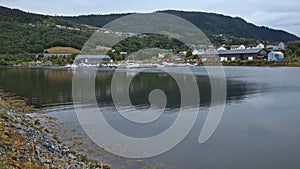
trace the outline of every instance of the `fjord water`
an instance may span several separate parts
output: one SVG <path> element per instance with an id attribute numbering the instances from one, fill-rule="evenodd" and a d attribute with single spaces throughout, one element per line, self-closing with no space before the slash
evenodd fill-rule
<path id="1" fill-rule="evenodd" d="M 103 151 L 90 154 L 94 157 L 99 157 L 104 162 L 112 164 L 112 168 L 138 168 L 143 166 L 164 163 L 166 168 L 209 168 L 238 169 L 242 168 L 249 169 L 256 168 L 260 169 L 267 168 L 277 169 L 286 168 L 299 169 L 300 163 L 300 68 L 274 67 L 224 67 L 227 83 L 227 99 L 222 121 L 213 136 L 203 144 L 198 144 L 198 138 L 210 105 L 210 82 L 204 68 L 196 67 L 193 68 L 200 94 L 200 110 L 195 125 L 185 139 L 173 149 L 161 155 L 137 162 L 124 158 L 120 158 Z M 155 122 L 143 125 L 129 122 L 121 118 L 115 108 L 111 95 L 111 81 L 114 71 L 108 70 L 99 70 L 96 79 L 96 93 L 98 104 L 105 112 L 105 117 L 113 127 L 122 133 L 134 137 L 147 137 L 156 135 L 168 128 L 177 117 L 180 106 L 180 92 L 177 84 L 167 73 L 150 71 L 135 75 L 132 71 L 124 71 L 124 76 L 134 76 L 130 86 L 130 98 L 133 105 L 138 109 L 145 110 L 149 108 L 148 96 L 152 89 L 160 89 L 164 91 L 168 100 L 165 113 Z M 22 68 L 0 67 L 0 88 L 16 94 L 27 99 L 29 103 L 48 111 L 50 116 L 54 116 L 64 123 L 66 128 L 75 128 L 82 132 L 72 105 L 72 72 L 64 69 Z M 183 78 L 191 78 L 191 75 L 179 74 Z"/>

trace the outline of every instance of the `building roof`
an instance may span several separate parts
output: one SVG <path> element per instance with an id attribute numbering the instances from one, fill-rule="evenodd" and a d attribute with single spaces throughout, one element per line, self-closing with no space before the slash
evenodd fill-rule
<path id="1" fill-rule="evenodd" d="M 280 51 L 272 51 L 270 52 L 269 51 L 269 55 L 271 53 L 276 54 L 284 54 Z"/>
<path id="2" fill-rule="evenodd" d="M 226 50 L 212 51 L 208 51 L 203 54 L 212 54 L 216 55 L 217 54 L 222 55 L 237 54 L 253 54 L 258 53 L 262 50 L 264 49 L 262 48 L 258 48 L 254 49 L 246 49 L 230 50 Z"/>
<path id="3" fill-rule="evenodd" d="M 75 59 L 75 60 L 80 59 L 109 59 L 111 58 L 107 55 L 77 55 Z"/>

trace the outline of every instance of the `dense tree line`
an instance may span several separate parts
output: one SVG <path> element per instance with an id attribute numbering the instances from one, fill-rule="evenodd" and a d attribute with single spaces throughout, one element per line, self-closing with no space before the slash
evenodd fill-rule
<path id="1" fill-rule="evenodd" d="M 39 54 L 33 53 L 20 53 L 18 54 L 0 54 L 0 65 L 15 64 L 19 64 L 27 62 L 30 62 L 36 60 L 39 56 Z"/>
<path id="2" fill-rule="evenodd" d="M 297 56 L 295 57 L 300 57 L 300 41 L 292 41 L 287 43 L 287 48 L 290 52 L 290 55 Z"/>
<path id="3" fill-rule="evenodd" d="M 28 24 L 30 23 L 38 25 L 38 24 L 42 24 L 47 25 L 45 24 L 53 25 L 57 25 L 55 24 L 62 25 L 72 27 L 77 26 L 79 25 L 72 22 L 68 21 L 61 18 L 47 15 L 43 15 L 25 12 L 17 9 L 12 9 L 0 6 L 0 21 L 13 22 Z"/>
<path id="4" fill-rule="evenodd" d="M 34 27 L 27 25 L 14 22 L 6 22 L 0 21 L 0 44 L 1 48 L 0 53 L 3 54 L 31 53 L 42 53 L 44 49 L 56 46 L 66 46 L 73 47 L 77 49 L 80 49 L 90 36 L 92 32 L 84 31 L 77 31 L 61 29 L 56 29 L 45 27 Z"/>
<path id="5" fill-rule="evenodd" d="M 77 24 L 57 17 L 34 14 L 25 12 L 15 9 L 11 9 L 4 7 L 0 7 L 0 64 L 26 62 L 30 61 L 35 60 L 37 54 L 42 55 L 45 49 L 52 47 L 59 46 L 73 47 L 77 49 L 81 49 L 83 45 L 93 33 L 86 29 L 79 31 L 64 29 L 59 29 L 51 28 L 52 25 L 60 25 L 68 27 L 81 27 Z"/>

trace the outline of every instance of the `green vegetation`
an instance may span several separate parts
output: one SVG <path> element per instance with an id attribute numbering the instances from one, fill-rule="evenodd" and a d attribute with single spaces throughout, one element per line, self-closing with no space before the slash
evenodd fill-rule
<path id="1" fill-rule="evenodd" d="M 257 39 L 271 41 L 281 41 L 285 42 L 293 40 L 298 40 L 299 37 L 281 30 L 275 30 L 265 27 L 259 27 L 253 24 L 247 22 L 241 18 L 237 17 L 233 17 L 227 16 L 220 14 L 207 13 L 201 12 L 186 12 L 180 11 L 169 10 L 165 11 L 161 11 L 170 14 L 172 14 L 187 20 L 195 25 L 207 34 L 211 34 L 216 35 L 221 34 L 239 38 L 253 39 Z"/>
<path id="2" fill-rule="evenodd" d="M 174 53 L 185 50 L 190 49 L 180 41 L 176 39 L 161 35 L 155 34 L 147 34 L 139 36 L 130 37 L 126 38 L 112 35 L 109 34 L 97 33 L 93 35 L 94 37 L 89 40 L 85 45 L 81 52 L 84 54 L 106 54 L 106 53 L 114 59 L 117 60 L 121 60 L 119 53 L 122 52 L 134 53 L 140 50 L 152 48 L 167 49 L 172 49 Z M 102 49 L 97 50 L 97 46 L 109 46 L 113 44 L 117 44 L 111 48 L 113 49 L 106 49 L 100 48 Z"/>
<path id="3" fill-rule="evenodd" d="M 285 66 L 296 67 L 300 67 L 300 63 L 297 58 L 293 58 L 293 59 L 281 61 L 276 61 L 258 60 L 244 60 L 228 61 L 224 61 L 221 63 L 225 66 Z"/>
<path id="4" fill-rule="evenodd" d="M 73 55 L 65 57 L 66 56 L 62 57 L 58 57 L 55 55 L 50 57 L 49 60 L 49 62 L 50 60 L 52 64 L 63 65 L 68 64 L 72 64 L 74 59 L 75 59 L 76 55 L 77 54 L 73 54 Z"/>
<path id="5" fill-rule="evenodd" d="M 150 34 L 126 38 L 109 34 L 100 33 L 95 41 L 91 40 L 85 45 L 84 45 L 93 34 L 94 30 L 80 24 L 86 24 L 101 27 L 112 21 L 128 14 L 95 15 L 91 15 L 75 17 L 58 17 L 34 14 L 4 7 L 0 7 L 0 65 L 13 64 L 24 64 L 41 58 L 46 49 L 54 49 L 54 51 L 60 51 L 65 47 L 69 47 L 76 53 L 84 47 L 82 51 L 88 54 L 108 54 L 115 60 L 124 59 L 118 54 L 121 52 L 133 53 L 143 49 L 150 48 L 171 49 L 175 54 L 189 48 L 177 39 L 155 34 Z M 234 44 L 243 44 L 245 45 L 256 44 L 261 42 L 265 44 L 271 41 L 283 41 L 298 40 L 300 39 L 296 36 L 283 31 L 278 31 L 263 27 L 258 27 L 252 24 L 246 22 L 240 18 L 234 18 L 222 15 L 209 13 L 174 11 L 160 11 L 178 16 L 187 20 L 194 24 L 206 33 L 214 45 L 219 46 L 224 44 L 228 47 Z M 292 55 L 300 56 L 299 40 L 288 43 L 288 49 L 285 54 L 289 56 Z M 74 56 L 70 57 L 61 58 L 54 56 L 49 59 L 54 64 L 61 64 L 72 63 Z M 187 59 L 195 59 L 198 57 L 193 55 L 188 50 Z M 97 42 L 97 39 L 104 39 L 103 43 Z M 75 28 L 79 28 L 82 30 L 68 29 L 66 27 Z M 65 28 L 55 28 L 56 25 L 60 25 Z M 114 47 L 107 44 L 116 44 Z"/>
<path id="6" fill-rule="evenodd" d="M 78 23 L 89 25 L 95 26 L 100 28 L 107 24 L 108 23 L 112 21 L 127 15 L 129 15 L 129 13 L 127 14 L 118 14 L 100 15 L 83 15 L 74 17 L 70 16 L 62 17 L 63 19 Z"/>
<path id="7" fill-rule="evenodd" d="M 189 49 L 189 48 L 180 41 L 173 38 L 171 38 L 161 35 L 153 34 L 149 34 L 145 36 L 133 37 L 128 38 L 120 42 L 112 48 L 116 51 L 112 53 L 111 50 L 109 53 L 113 59 L 117 58 L 117 60 L 119 59 L 117 54 L 120 52 L 126 51 L 130 53 L 133 53 L 143 49 L 151 48 L 168 49 L 174 49 L 174 53 L 175 53 Z"/>
<path id="8" fill-rule="evenodd" d="M 130 53 L 138 51 L 140 49 L 152 48 L 169 49 L 176 49 L 176 51 L 188 50 L 187 49 L 189 48 L 180 41 L 176 39 L 161 35 L 155 34 L 148 34 L 148 35 L 136 37 L 132 37 L 128 38 L 123 41 L 122 41 L 115 46 L 113 48 L 117 51 L 127 51 Z"/>
<path id="9" fill-rule="evenodd" d="M 0 20 L 0 45 L 2 50 L 0 52 L 2 54 L 6 54 L 29 53 L 41 53 L 45 50 L 43 49 L 59 46 L 74 47 L 72 48 L 80 49 L 90 36 L 91 36 L 92 32 L 83 31 L 79 31 L 60 29 L 55 29 L 43 26 L 39 27 L 33 27 L 25 24 L 21 24 L 16 22 L 6 22 Z"/>
<path id="10" fill-rule="evenodd" d="M 290 55 L 292 55 L 296 57 L 300 57 L 300 41 L 291 41 L 293 42 L 288 42 L 287 44 L 287 48 Z"/>
<path id="11" fill-rule="evenodd" d="M 29 62 L 35 60 L 36 60 L 36 56 L 40 56 L 38 54 L 30 53 L 17 53 L 15 54 L 0 54 L 0 65 L 18 64 L 23 64 L 27 62 Z M 41 53 L 40 55 L 42 55 Z"/>
<path id="12" fill-rule="evenodd" d="M 67 26 L 71 27 L 78 26 L 78 24 L 56 17 L 46 15 L 42 15 L 24 12 L 20 10 L 16 9 L 12 9 L 0 6 L 0 21 L 9 22 L 15 22 L 20 23 L 27 24 L 31 23 L 36 25 L 40 24 L 57 25 L 55 24 Z"/>
<path id="13" fill-rule="evenodd" d="M 2 163 L 4 162 L 0 161 L 0 169 L 8 169 L 8 167 L 4 164 Z"/>
<path id="14" fill-rule="evenodd" d="M 62 19 L 54 17 L 27 13 L 17 10 L 7 8 L 3 7 L 0 7 L 0 44 L 1 48 L 0 53 L 0 64 L 12 64 L 24 62 L 28 62 L 36 59 L 36 54 L 42 54 L 45 49 L 57 46 L 74 47 L 72 48 L 80 49 L 87 40 L 92 34 L 93 32 L 84 29 L 80 31 L 65 29 L 56 29 L 49 26 L 54 25 L 60 24 L 66 26 L 77 26 L 79 25 Z"/>

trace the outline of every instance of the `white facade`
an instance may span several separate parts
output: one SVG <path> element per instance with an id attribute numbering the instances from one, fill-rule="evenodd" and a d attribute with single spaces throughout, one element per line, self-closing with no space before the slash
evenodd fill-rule
<path id="1" fill-rule="evenodd" d="M 193 50 L 192 54 L 194 55 L 198 55 L 199 53 L 199 51 L 197 50 Z"/>
<path id="2" fill-rule="evenodd" d="M 239 50 L 242 49 L 246 49 L 245 45 L 240 45 L 238 48 Z"/>
<path id="3" fill-rule="evenodd" d="M 277 47 L 282 50 L 285 50 L 285 45 L 282 41 Z"/>
<path id="4" fill-rule="evenodd" d="M 222 46 L 218 48 L 217 51 L 226 50 L 226 48 Z"/>
<path id="5" fill-rule="evenodd" d="M 159 53 L 158 56 L 160 58 L 164 58 L 165 56 L 165 54 Z"/>
<path id="6" fill-rule="evenodd" d="M 285 44 L 282 42 L 280 43 L 276 46 L 272 45 L 268 45 L 266 48 L 270 50 L 285 50 Z"/>
<path id="7" fill-rule="evenodd" d="M 227 57 L 221 57 L 221 61 L 227 61 Z"/>
<path id="8" fill-rule="evenodd" d="M 261 43 L 260 44 L 255 47 L 257 48 L 265 48 L 265 45 Z"/>
<path id="9" fill-rule="evenodd" d="M 245 45 L 233 45 L 231 48 L 231 50 L 239 50 L 246 49 Z"/>

